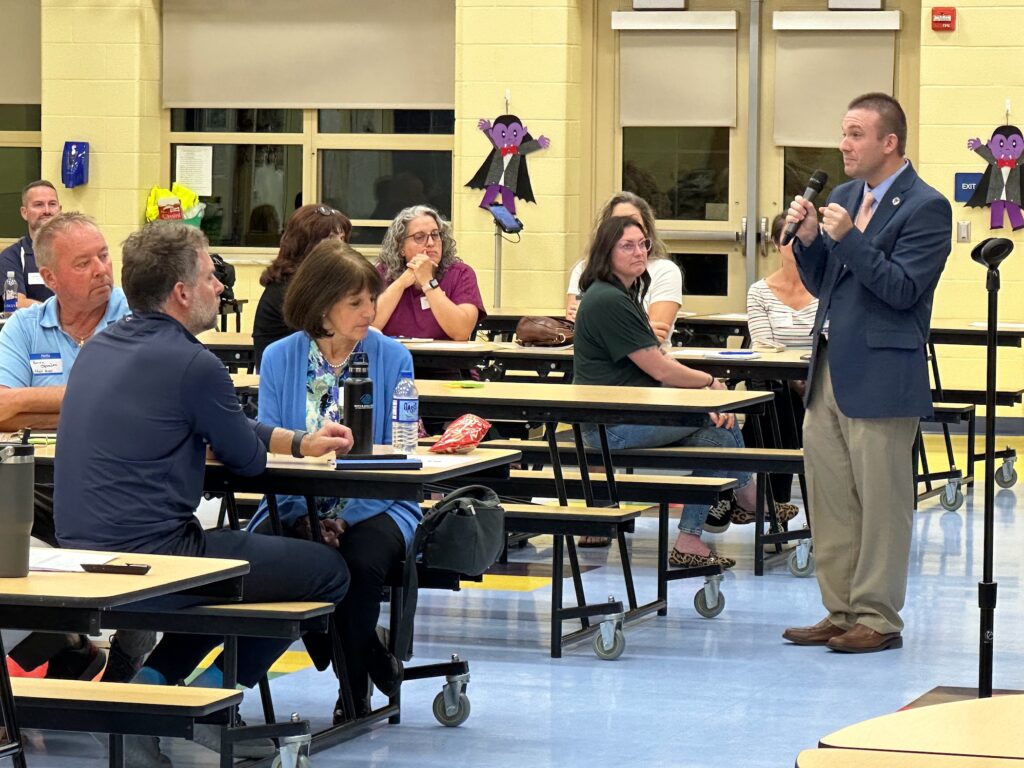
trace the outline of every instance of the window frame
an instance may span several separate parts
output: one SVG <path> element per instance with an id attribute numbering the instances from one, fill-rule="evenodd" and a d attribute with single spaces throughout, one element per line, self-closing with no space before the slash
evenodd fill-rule
<path id="1" fill-rule="evenodd" d="M 11 148 L 38 149 L 42 152 L 42 131 L 6 131 L 0 130 L 0 148 Z M 0 236 L 0 251 L 18 240 L 22 235 L 11 238 Z"/>
<path id="2" fill-rule="evenodd" d="M 161 159 L 161 178 L 169 184 L 171 176 L 171 145 L 189 144 L 196 145 L 254 145 L 275 144 L 301 146 L 303 150 L 302 179 L 302 197 L 304 201 L 319 201 L 322 179 L 321 150 L 446 151 L 452 154 L 453 213 L 457 202 L 454 191 L 457 187 L 455 177 L 455 134 L 321 133 L 318 128 L 319 108 L 303 109 L 302 133 L 288 133 L 184 132 L 171 130 L 171 109 L 165 107 L 162 122 Z M 234 264 L 268 265 L 278 253 L 276 248 L 260 246 L 218 246 L 218 251 Z M 365 219 L 352 219 L 353 226 L 374 227 L 387 227 L 391 220 Z M 380 249 L 376 245 L 352 246 L 365 255 L 374 256 Z"/>

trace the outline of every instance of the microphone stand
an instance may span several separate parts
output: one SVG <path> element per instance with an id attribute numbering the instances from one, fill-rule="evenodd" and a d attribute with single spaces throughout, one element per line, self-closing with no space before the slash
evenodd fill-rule
<path id="1" fill-rule="evenodd" d="M 978 600 L 980 611 L 979 668 L 978 698 L 987 698 L 992 696 L 994 637 L 994 613 L 997 595 L 997 584 L 994 580 L 993 568 L 994 552 L 994 517 L 995 449 L 998 294 L 1000 287 L 999 264 L 1013 251 L 1014 243 L 1006 238 L 990 238 L 983 241 L 972 250 L 972 259 L 987 267 L 986 287 L 988 294 L 986 409 L 984 518 L 983 527 L 983 576 L 978 585 Z"/>

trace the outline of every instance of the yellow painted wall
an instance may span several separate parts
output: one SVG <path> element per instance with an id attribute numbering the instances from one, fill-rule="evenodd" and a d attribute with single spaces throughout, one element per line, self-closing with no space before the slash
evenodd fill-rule
<path id="1" fill-rule="evenodd" d="M 59 189 L 64 210 L 78 210 L 95 217 L 101 225 L 115 259 L 115 275 L 120 273 L 120 243 L 143 222 L 144 204 L 150 188 L 159 177 L 161 145 L 159 80 L 160 76 L 160 13 L 158 0 L 42 0 L 42 176 L 59 183 L 63 142 L 70 140 L 89 141 L 91 155 L 89 184 L 72 190 Z"/>
<path id="2" fill-rule="evenodd" d="M 481 117 L 493 118 L 504 111 L 505 88 L 510 89 L 511 111 L 524 117 L 531 133 L 549 136 L 552 146 L 527 160 L 539 204 L 518 204 L 527 229 L 522 244 L 503 243 L 503 305 L 541 307 L 562 305 L 567 268 L 581 255 L 593 211 L 592 151 L 594 11 L 589 0 L 456 0 L 456 108 L 454 213 L 461 254 L 477 271 L 486 304 L 493 305 L 494 239 L 490 216 L 477 207 L 482 193 L 462 187 L 489 152 L 489 143 L 475 126 Z M 89 140 L 93 154 L 91 183 L 81 190 L 60 190 L 65 209 L 82 209 L 98 218 L 119 262 L 119 243 L 142 222 L 143 203 L 150 187 L 160 179 L 164 112 L 160 107 L 160 0 L 42 0 L 42 126 L 43 176 L 56 180 L 64 140 Z M 922 2 L 921 28 L 918 156 L 913 158 L 925 179 L 951 197 L 954 171 L 982 171 L 980 159 L 965 148 L 968 137 L 987 138 L 993 127 L 1003 122 L 1004 99 L 1012 100 L 1011 122 L 1024 125 L 1024 79 L 1020 75 L 1024 52 L 1024 3 L 1019 0 L 964 0 L 958 4 L 958 31 L 949 34 L 930 31 L 930 2 Z M 968 259 L 971 245 L 956 245 L 936 296 L 935 320 L 977 320 L 985 317 L 984 271 Z M 983 381 L 983 350 L 970 347 L 941 348 L 943 382 L 952 387 L 980 387 Z M 1018 253 L 1004 265 L 1001 319 L 1024 323 L 1024 253 Z M 236 294 L 249 300 L 244 327 L 250 327 L 262 266 L 238 253 Z M 1024 377 L 1024 353 L 1008 349 L 1000 354 L 1000 387 L 1016 387 Z M 954 204 L 954 219 L 972 221 L 974 243 L 989 235 L 987 209 L 973 210 Z M 1024 237 L 1002 231 L 1019 243 Z"/>
<path id="3" fill-rule="evenodd" d="M 521 307 L 556 307 L 564 304 L 566 268 L 578 259 L 582 246 L 579 233 L 586 230 L 582 216 L 585 179 L 582 130 L 584 102 L 582 41 L 586 0 L 522 0 L 515 2 L 456 0 L 456 116 L 453 214 L 461 256 L 477 270 L 485 305 L 494 306 L 494 228 L 490 214 L 478 207 L 483 192 L 463 187 L 489 153 L 492 145 L 476 126 L 480 118 L 492 119 L 505 112 L 505 90 L 510 91 L 510 112 L 521 117 L 532 136 L 548 136 L 552 146 L 527 157 L 530 177 L 538 204 L 517 202 L 517 212 L 527 228 L 522 243 L 502 243 L 502 305 Z"/>
<path id="4" fill-rule="evenodd" d="M 1005 122 L 1005 100 L 1011 99 L 1010 123 L 1024 127 L 1024 78 L 1021 64 L 1024 60 L 1024 3 L 1017 0 L 961 0 L 957 6 L 957 31 L 933 33 L 930 22 L 931 2 L 922 2 L 920 122 L 919 165 L 923 178 L 952 200 L 954 172 L 983 172 L 984 160 L 966 148 L 968 138 L 990 139 L 992 130 Z M 971 248 L 985 238 L 995 236 L 1012 238 L 1019 250 L 1001 267 L 1000 321 L 1024 323 L 1024 231 L 990 230 L 989 208 L 969 208 L 953 202 L 953 221 L 971 221 L 972 243 L 955 244 L 936 294 L 933 322 L 945 320 L 977 321 L 986 318 L 985 270 L 970 259 Z M 983 389 L 985 380 L 984 348 L 977 347 L 943 347 L 938 350 L 944 386 Z M 1004 389 L 1024 387 L 1024 353 L 1019 349 L 1000 350 L 998 384 Z M 1024 413 L 1019 406 L 1011 412 L 1018 417 Z"/>

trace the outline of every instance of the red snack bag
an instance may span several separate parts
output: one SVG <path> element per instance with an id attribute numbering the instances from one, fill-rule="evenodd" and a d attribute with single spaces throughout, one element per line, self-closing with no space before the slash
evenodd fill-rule
<path id="1" fill-rule="evenodd" d="M 451 423 L 442 436 L 429 450 L 436 453 L 468 453 L 477 447 L 492 425 L 485 420 L 473 414 L 465 414 Z"/>

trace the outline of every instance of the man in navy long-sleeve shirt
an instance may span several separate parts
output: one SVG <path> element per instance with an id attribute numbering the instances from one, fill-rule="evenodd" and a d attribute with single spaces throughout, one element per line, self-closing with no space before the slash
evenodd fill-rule
<path id="1" fill-rule="evenodd" d="M 200 230 L 180 224 L 156 223 L 130 236 L 124 245 L 122 284 L 134 314 L 114 324 L 82 350 L 67 384 L 58 433 L 58 452 L 55 467 L 55 510 L 57 537 L 63 546 L 116 551 L 205 556 L 248 560 L 251 568 L 243 583 L 244 600 L 268 602 L 286 600 L 340 602 L 348 587 L 348 568 L 337 550 L 320 543 L 234 531 L 204 532 L 193 512 L 200 500 L 207 449 L 234 472 L 254 476 L 265 469 L 267 451 L 311 456 L 350 450 L 352 433 L 345 427 L 332 423 L 311 434 L 263 426 L 244 417 L 226 369 L 194 336 L 215 324 L 222 285 L 216 280 L 206 241 Z M 137 679 L 174 684 L 188 675 L 221 638 L 190 635 L 166 635 Z M 238 682 L 252 687 L 287 646 L 287 641 L 245 638 L 239 641 Z M 137 737 L 130 746 L 135 764 L 165 765 L 154 737 Z"/>

